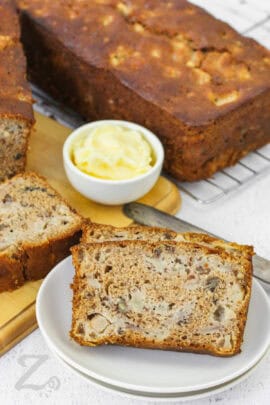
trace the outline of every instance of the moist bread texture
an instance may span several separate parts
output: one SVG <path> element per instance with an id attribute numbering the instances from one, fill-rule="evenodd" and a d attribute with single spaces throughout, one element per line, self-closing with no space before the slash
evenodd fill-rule
<path id="1" fill-rule="evenodd" d="M 18 16 L 13 1 L 4 0 L 0 0 L 0 182 L 18 173 L 24 171 L 26 162 L 26 156 L 28 140 L 32 126 L 34 121 L 33 116 L 31 92 L 26 80 L 26 64 L 21 43 L 19 39 L 20 35 L 19 22 Z"/>
<path id="2" fill-rule="evenodd" d="M 207 247 L 196 243 L 169 241 L 153 242 L 134 240 L 117 242 L 82 243 L 72 248 L 73 262 L 76 269 L 73 284 L 73 312 L 71 336 L 74 340 L 83 345 L 94 346 L 104 344 L 116 344 L 139 347 L 165 349 L 206 353 L 219 356 L 229 356 L 239 353 L 243 337 L 250 296 L 252 273 L 252 248 L 239 245 L 242 255 L 236 255 L 220 247 Z"/>
<path id="3" fill-rule="evenodd" d="M 36 280 L 42 278 L 52 269 L 55 264 L 70 254 L 70 246 L 78 243 L 81 233 L 82 218 L 74 211 L 44 179 L 33 173 L 25 173 L 16 176 L 0 185 L 0 292 L 17 288 L 27 280 Z"/>
<path id="4" fill-rule="evenodd" d="M 233 164 L 250 151 L 262 146 L 270 141 L 270 53 L 256 42 L 239 34 L 228 25 L 216 19 L 200 8 L 182 0 L 163 1 L 159 0 L 75 0 L 68 2 L 61 0 L 53 3 L 49 0 L 16 0 L 21 13 L 22 39 L 26 52 L 30 77 L 39 86 L 89 119 L 113 118 L 134 121 L 147 127 L 159 136 L 165 147 L 165 169 L 179 180 L 196 180 L 208 177 L 221 168 Z"/>

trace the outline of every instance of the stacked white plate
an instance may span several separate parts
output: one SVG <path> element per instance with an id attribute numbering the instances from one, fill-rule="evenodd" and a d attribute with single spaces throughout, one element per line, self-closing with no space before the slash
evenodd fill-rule
<path id="1" fill-rule="evenodd" d="M 74 273 L 71 258 L 69 257 L 56 266 L 45 279 L 38 293 L 36 310 L 39 327 L 49 347 L 64 364 L 76 373 L 86 379 L 91 383 L 109 391 L 130 397 L 158 401 L 184 401 L 201 398 L 221 392 L 237 384 L 249 376 L 264 357 L 270 344 L 270 308 L 269 299 L 263 289 L 257 281 L 253 279 L 253 287 L 246 328 L 241 353 L 233 357 L 223 358 L 204 355 L 156 350 L 149 350 L 115 346 L 85 347 L 80 346 L 70 339 L 69 334 L 71 322 L 71 309 L 72 292 L 70 288 Z"/>

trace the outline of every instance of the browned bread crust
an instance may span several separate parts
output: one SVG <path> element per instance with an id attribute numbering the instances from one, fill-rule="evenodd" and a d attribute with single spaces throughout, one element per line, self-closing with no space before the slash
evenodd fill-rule
<path id="1" fill-rule="evenodd" d="M 17 288 L 28 280 L 36 280 L 42 278 L 60 261 L 69 255 L 71 246 L 78 243 L 81 233 L 82 219 L 51 186 L 47 183 L 45 179 L 33 173 L 25 173 L 13 177 L 0 185 L 0 292 Z"/>
<path id="2" fill-rule="evenodd" d="M 0 251 L 0 292 L 13 290 L 23 285 L 25 281 L 22 269 L 22 263 L 23 255 L 21 251 L 15 250 L 8 255 Z"/>
<path id="3" fill-rule="evenodd" d="M 240 352 L 250 297 L 252 276 L 252 252 L 250 247 L 239 246 L 242 256 L 236 256 L 221 247 L 207 247 L 192 243 L 165 241 L 153 243 L 139 240 L 115 242 L 103 242 L 88 244 L 83 243 L 72 248 L 72 253 L 75 270 L 73 285 L 73 312 L 71 337 L 81 345 L 94 346 L 108 343 L 139 347 L 154 348 L 205 353 L 221 356 L 230 356 Z"/>
<path id="4" fill-rule="evenodd" d="M 61 0 L 53 3 L 49 0 L 16 0 L 21 12 L 22 36 L 28 61 L 30 76 L 37 84 L 90 119 L 119 118 L 137 122 L 153 130 L 161 138 L 166 150 L 165 169 L 180 180 L 196 180 L 210 176 L 218 169 L 232 164 L 250 151 L 270 141 L 270 53 L 253 40 L 242 36 L 226 24 L 216 19 L 201 9 L 183 0 L 164 1 L 160 0 L 111 0 L 101 1 L 75 0 L 68 2 Z"/>
<path id="5" fill-rule="evenodd" d="M 26 63 L 20 39 L 19 19 L 13 1 L 5 0 L 0 0 L 0 100 L 0 181 L 10 177 L 15 174 L 21 172 L 25 169 L 27 147 L 29 135 L 34 121 L 33 114 L 31 92 L 26 80 Z"/>

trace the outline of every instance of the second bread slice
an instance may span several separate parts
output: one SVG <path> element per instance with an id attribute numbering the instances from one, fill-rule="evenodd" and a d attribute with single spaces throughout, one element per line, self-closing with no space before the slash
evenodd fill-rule
<path id="1" fill-rule="evenodd" d="M 174 241 L 195 243 L 212 248 L 221 248 L 232 254 L 236 257 L 238 257 L 244 254 L 244 252 L 248 252 L 252 255 L 253 247 L 246 245 L 240 245 L 236 243 L 224 241 L 202 233 L 178 233 L 170 229 L 154 227 L 142 226 L 116 227 L 109 225 L 98 224 L 85 221 L 82 226 L 82 235 L 81 242 L 86 243 L 93 243 L 111 241 L 136 240 L 141 240 L 154 242 L 163 241 Z"/>

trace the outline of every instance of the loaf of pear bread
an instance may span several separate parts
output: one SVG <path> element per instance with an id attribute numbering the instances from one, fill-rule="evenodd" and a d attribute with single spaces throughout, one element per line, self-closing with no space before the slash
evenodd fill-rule
<path id="1" fill-rule="evenodd" d="M 115 344 L 147 348 L 165 349 L 206 353 L 219 356 L 230 356 L 240 352 L 250 297 L 252 274 L 252 248 L 248 246 L 239 246 L 240 255 L 220 246 L 204 246 L 195 242 L 130 240 L 114 241 L 91 243 L 83 242 L 72 248 L 73 263 L 75 268 L 75 274 L 73 284 L 73 307 L 71 337 L 81 345 L 95 346 L 105 344 Z"/>
<path id="2" fill-rule="evenodd" d="M 28 62 L 28 69 L 31 80 L 44 90 L 82 114 L 87 120 L 106 119 L 122 119 L 138 123 L 150 129 L 159 136 L 165 148 L 165 169 L 177 179 L 191 181 L 209 177 L 218 170 L 234 163 L 249 152 L 270 142 L 270 52 L 255 41 L 239 34 L 227 24 L 215 18 L 202 9 L 184 0 L 74 0 L 70 1 L 60 0 L 53 2 L 49 0 L 16 0 L 21 16 L 23 42 Z"/>
<path id="3" fill-rule="evenodd" d="M 26 79 L 26 63 L 20 39 L 20 32 L 19 19 L 13 1 L 7 0 L 0 0 L 0 182 L 16 174 L 24 171 L 26 162 L 26 157 L 28 141 L 33 123 L 34 123 L 31 91 Z"/>
<path id="4" fill-rule="evenodd" d="M 14 289 L 22 285 L 26 280 L 36 280 L 44 277 L 54 266 L 58 262 L 69 255 L 71 246 L 78 243 L 81 233 L 82 219 L 43 178 L 33 173 L 22 173 L 0 184 L 0 292 Z"/>

